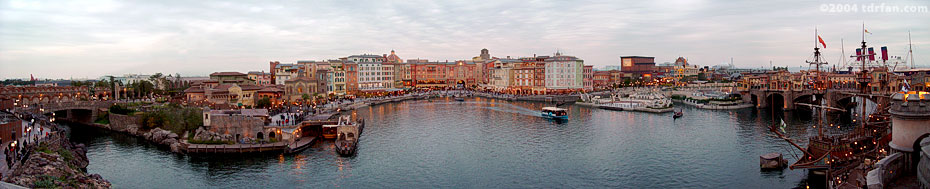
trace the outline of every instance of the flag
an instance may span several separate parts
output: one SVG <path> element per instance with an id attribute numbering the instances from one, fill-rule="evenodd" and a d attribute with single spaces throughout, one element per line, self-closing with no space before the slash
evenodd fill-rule
<path id="1" fill-rule="evenodd" d="M 823 39 L 818 35 L 817 37 L 819 41 L 823 46 L 823 48 L 826 48 L 826 45 Z"/>
<path id="2" fill-rule="evenodd" d="M 35 81 L 35 79 L 31 73 L 30 76 L 30 81 Z"/>
<path id="3" fill-rule="evenodd" d="M 872 33 L 868 31 L 868 30 L 864 28 L 864 32 L 869 34 L 873 34 Z"/>
<path id="4" fill-rule="evenodd" d="M 868 57 L 870 61 L 874 61 L 875 59 L 875 53 L 873 48 L 871 47 L 869 47 L 867 53 L 868 51 Z"/>
<path id="5" fill-rule="evenodd" d="M 783 133 L 785 132 L 785 129 L 787 125 L 786 124 L 782 118 L 780 125 L 780 128 Z"/>

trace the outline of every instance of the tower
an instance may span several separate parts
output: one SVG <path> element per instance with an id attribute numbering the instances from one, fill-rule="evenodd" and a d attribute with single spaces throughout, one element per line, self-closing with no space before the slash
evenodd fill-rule
<path id="1" fill-rule="evenodd" d="M 489 52 L 488 49 L 485 48 L 481 50 L 481 53 L 479 57 L 484 60 L 489 60 L 490 58 Z"/>

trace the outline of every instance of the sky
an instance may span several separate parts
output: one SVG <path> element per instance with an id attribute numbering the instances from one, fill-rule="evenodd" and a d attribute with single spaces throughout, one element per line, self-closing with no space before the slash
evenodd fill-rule
<path id="1" fill-rule="evenodd" d="M 557 51 L 580 58 L 597 68 L 619 64 L 619 56 L 653 56 L 657 63 L 672 62 L 680 56 L 697 65 L 721 65 L 732 61 L 736 67 L 755 68 L 774 66 L 808 67 L 804 61 L 811 59 L 815 42 L 815 27 L 827 46 L 822 52 L 829 66 L 841 64 L 841 38 L 848 58 L 861 41 L 863 23 L 870 34 L 864 34 L 871 47 L 888 46 L 891 55 L 906 56 L 910 30 L 917 65 L 930 66 L 930 12 L 925 11 L 930 1 L 901 1 L 897 0 L 767 1 L 662 0 L 648 1 L 543 1 L 530 0 L 458 1 L 229 1 L 111 1 L 107 0 L 67 1 L 0 0 L 0 78 L 96 78 L 107 75 L 167 73 L 185 76 L 202 76 L 221 71 L 268 71 L 270 61 L 289 63 L 299 60 L 327 60 L 358 54 L 386 54 L 393 50 L 403 59 L 455 60 L 470 59 L 486 47 L 494 57 L 526 57 L 535 55 L 551 55 Z M 870 12 L 866 6 L 918 7 L 912 12 Z"/>

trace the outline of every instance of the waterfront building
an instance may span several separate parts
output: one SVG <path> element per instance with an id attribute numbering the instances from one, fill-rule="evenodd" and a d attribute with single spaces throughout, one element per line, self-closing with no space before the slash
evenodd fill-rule
<path id="1" fill-rule="evenodd" d="M 608 71 L 594 71 L 593 76 L 593 85 L 594 89 L 603 89 L 608 88 L 612 86 L 612 84 L 610 81 L 610 72 Z"/>
<path id="2" fill-rule="evenodd" d="M 586 91 L 592 91 L 594 90 L 593 77 L 593 65 L 584 65 L 583 68 L 583 90 Z"/>
<path id="3" fill-rule="evenodd" d="M 637 78 L 640 77 L 648 77 L 656 71 L 654 57 L 636 56 L 622 56 L 621 59 L 621 72 L 633 74 L 633 77 Z"/>
<path id="4" fill-rule="evenodd" d="M 206 109 L 203 113 L 203 129 L 211 132 L 230 136 L 225 138 L 233 139 L 235 143 L 251 140 L 264 141 L 270 139 L 283 140 L 276 128 L 270 127 L 265 127 L 271 120 L 267 109 L 250 109 L 228 110 L 214 110 Z M 199 138 L 197 135 L 195 138 Z"/>
<path id="5" fill-rule="evenodd" d="M 911 90 L 920 91 L 930 91 L 930 69 L 925 68 L 923 69 L 909 69 L 895 72 L 902 74 L 908 78 L 906 81 L 909 86 L 910 86 Z"/>
<path id="6" fill-rule="evenodd" d="M 567 91 L 579 89 L 583 89 L 583 74 L 583 60 L 577 58 L 573 56 L 563 56 L 561 53 L 557 52 L 555 56 L 545 59 L 545 75 L 546 79 L 545 86 L 548 91 Z"/>
<path id="7" fill-rule="evenodd" d="M 345 60 L 341 60 L 345 63 L 343 64 L 346 74 L 346 81 L 346 94 L 349 95 L 353 95 L 357 94 L 359 90 L 358 79 L 358 64 L 353 62 L 345 62 Z"/>
<path id="8" fill-rule="evenodd" d="M 394 65 L 394 84 L 395 88 L 411 88 L 414 86 L 413 81 L 412 71 L 411 64 L 409 63 L 400 63 Z"/>
<path id="9" fill-rule="evenodd" d="M 266 73 L 263 71 L 251 71 L 247 73 L 249 79 L 255 81 L 254 84 L 259 85 L 271 85 L 271 75 L 270 73 Z"/>
<path id="10" fill-rule="evenodd" d="M 490 81 L 490 85 L 491 89 L 499 91 L 503 91 L 510 90 L 511 85 L 513 76 L 513 69 L 515 64 L 521 63 L 521 60 L 517 59 L 496 59 L 491 62 L 495 65 L 490 71 L 491 76 Z"/>
<path id="11" fill-rule="evenodd" d="M 309 98 L 315 97 L 321 94 L 325 94 L 325 90 L 321 92 L 321 88 L 325 88 L 325 86 L 320 86 L 317 78 L 309 77 L 298 77 L 285 81 L 285 99 L 290 102 L 296 102 L 305 100 L 310 100 Z M 305 95 L 309 97 L 308 99 L 303 98 Z"/>
<path id="12" fill-rule="evenodd" d="M 515 63 L 512 71 L 513 77 L 511 88 L 519 91 L 519 93 L 526 94 L 532 93 L 535 86 L 535 82 L 536 60 L 532 57 L 527 58 L 521 58 L 519 62 Z"/>
<path id="13" fill-rule="evenodd" d="M 210 74 L 210 79 L 213 80 L 218 81 L 220 85 L 221 84 L 253 84 L 256 82 L 248 78 L 248 75 L 240 72 L 213 72 L 215 73 Z"/>
<path id="14" fill-rule="evenodd" d="M 272 105 L 277 105 L 282 103 L 284 99 L 283 98 L 285 94 L 283 89 L 280 88 L 280 86 L 275 85 L 272 85 L 268 86 L 264 86 L 259 90 L 255 92 L 256 99 L 254 99 L 256 103 L 257 106 L 258 104 L 258 100 L 265 98 L 269 99 Z"/>
<path id="15" fill-rule="evenodd" d="M 359 91 L 366 92 L 377 91 L 385 89 L 383 76 L 384 72 L 383 63 L 385 61 L 385 57 L 381 56 L 366 54 L 360 55 L 354 55 L 347 57 L 347 60 L 357 63 L 358 67 L 358 87 Z"/>
<path id="16" fill-rule="evenodd" d="M 190 102 L 207 102 L 213 104 L 236 106 L 254 106 L 256 93 L 264 87 L 248 83 L 243 84 L 231 83 L 220 84 L 218 81 L 210 79 L 206 81 L 193 83 L 189 88 L 184 90 L 185 97 Z"/>
<path id="17" fill-rule="evenodd" d="M 342 61 L 338 60 L 329 60 L 329 64 L 332 71 L 328 75 L 328 80 L 327 84 L 329 88 L 328 91 L 329 94 L 339 96 L 343 96 L 347 94 L 346 79 L 346 74 L 345 65 Z"/>
<path id="18" fill-rule="evenodd" d="M 395 63 L 390 62 L 386 62 L 381 65 L 382 71 L 380 75 L 381 79 L 381 86 L 385 89 L 392 89 L 396 87 L 394 87 L 395 79 Z"/>
<path id="19" fill-rule="evenodd" d="M 287 80 L 298 77 L 300 71 L 300 67 L 296 64 L 281 64 L 277 62 L 272 63 L 275 67 L 273 70 L 272 75 L 273 81 L 275 85 L 284 85 Z"/>

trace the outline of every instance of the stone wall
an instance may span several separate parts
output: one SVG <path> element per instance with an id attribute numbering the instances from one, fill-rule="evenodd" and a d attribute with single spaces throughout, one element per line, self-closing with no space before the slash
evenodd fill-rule
<path id="1" fill-rule="evenodd" d="M 905 159 L 908 157 L 902 153 L 896 152 L 880 160 L 874 165 L 875 169 L 869 171 L 866 178 L 867 182 L 868 188 L 884 188 L 887 184 L 892 182 L 899 176 L 907 171 L 907 167 Z"/>
<path id="2" fill-rule="evenodd" d="M 253 138 L 258 138 L 260 134 L 262 139 L 266 139 L 269 137 L 264 128 L 264 122 L 262 119 L 253 117 L 238 115 L 213 115 L 210 126 L 205 128 L 208 130 L 215 133 L 223 135 L 227 134 L 235 140 L 237 134 L 239 135 L 238 139 Z"/>
<path id="3" fill-rule="evenodd" d="M 139 135 L 140 121 L 141 117 L 136 115 L 126 115 L 114 114 L 110 113 L 109 116 L 110 123 L 108 129 L 115 131 L 129 133 L 133 135 Z"/>

